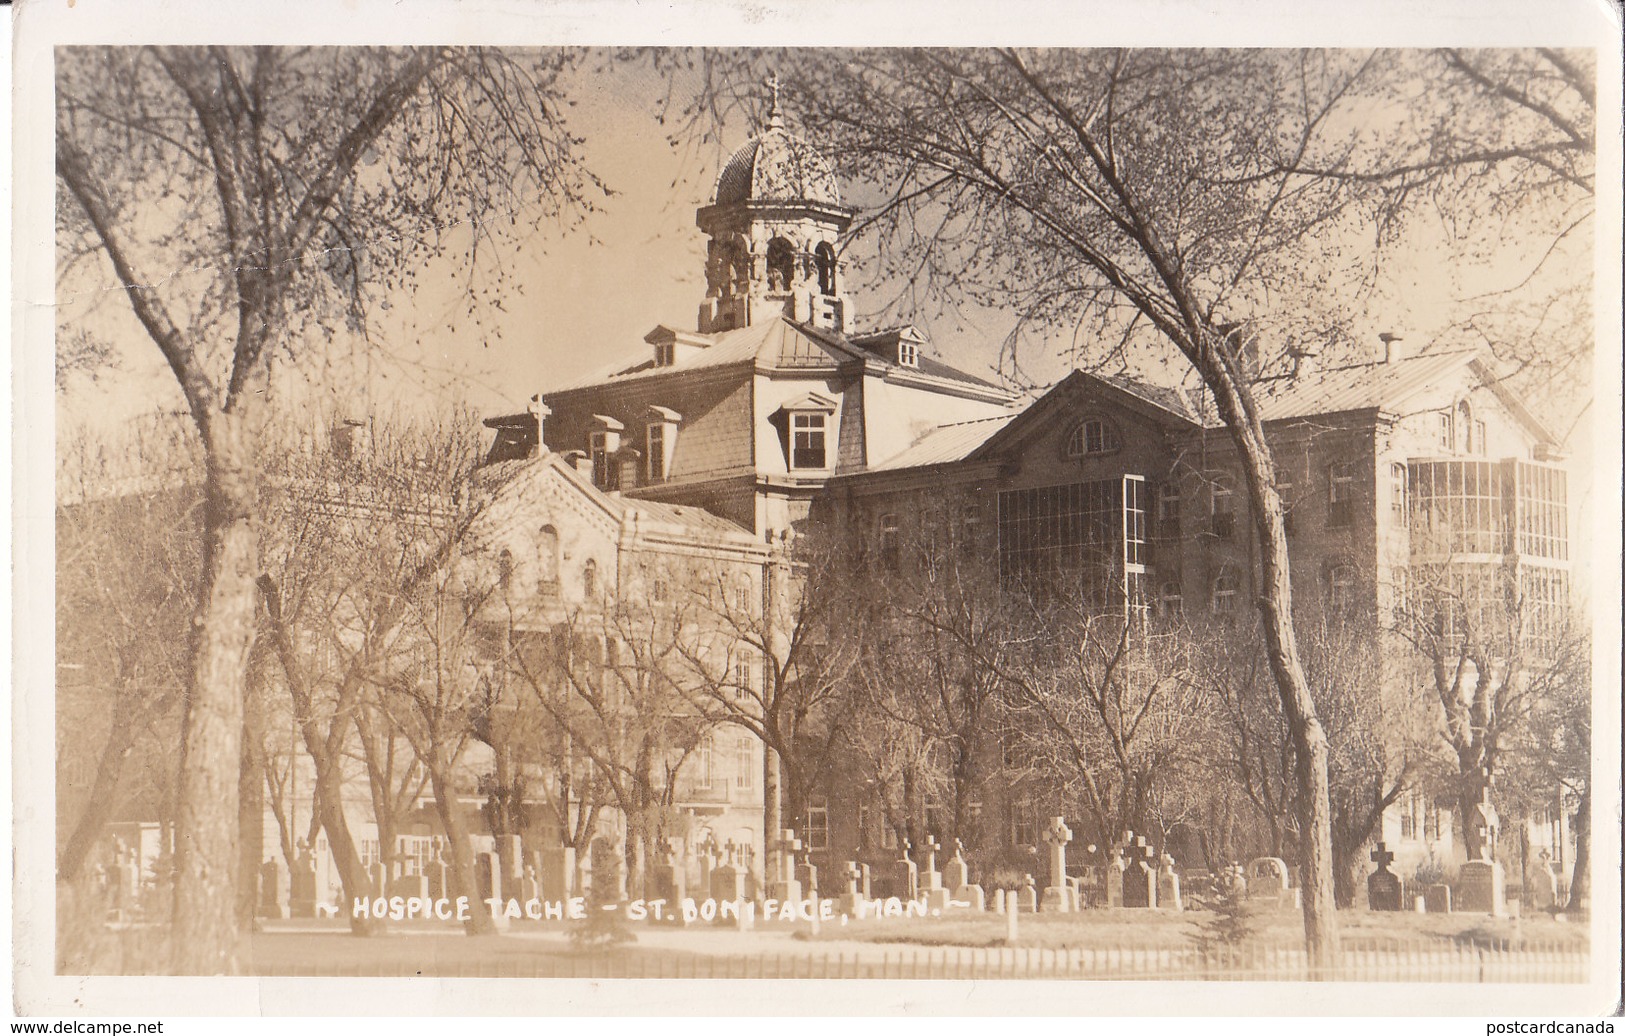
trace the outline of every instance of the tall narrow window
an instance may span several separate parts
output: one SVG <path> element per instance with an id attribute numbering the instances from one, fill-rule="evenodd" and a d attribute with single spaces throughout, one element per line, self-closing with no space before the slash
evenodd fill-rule
<path id="1" fill-rule="evenodd" d="M 1333 527 L 1345 527 L 1352 524 L 1354 515 L 1354 465 L 1350 461 L 1331 464 L 1328 470 L 1328 510 L 1327 525 Z"/>
<path id="2" fill-rule="evenodd" d="M 537 559 L 537 580 L 539 595 L 550 596 L 557 593 L 559 576 L 560 544 L 558 532 L 551 524 L 541 526 L 538 532 Z"/>
<path id="3" fill-rule="evenodd" d="M 647 426 L 647 479 L 651 482 L 664 480 L 666 475 L 665 423 L 653 422 Z"/>
<path id="4" fill-rule="evenodd" d="M 769 243 L 766 260 L 768 284 L 769 292 L 778 293 L 790 291 L 794 280 L 794 251 L 789 242 L 782 238 L 775 238 Z"/>
<path id="5" fill-rule="evenodd" d="M 1454 425 L 1451 412 L 1447 410 L 1437 414 L 1436 442 L 1440 450 L 1447 452 L 1454 451 Z"/>
<path id="6" fill-rule="evenodd" d="M 583 592 L 585 597 L 590 599 L 596 596 L 598 591 L 597 581 L 597 567 L 594 559 L 588 559 L 583 568 Z"/>
<path id="7" fill-rule="evenodd" d="M 1345 618 L 1352 612 L 1355 583 L 1355 570 L 1351 565 L 1339 564 L 1332 567 L 1328 572 L 1327 607 L 1328 616 L 1334 618 Z"/>
<path id="8" fill-rule="evenodd" d="M 749 735 L 740 735 L 735 738 L 734 751 L 734 786 L 736 790 L 749 791 L 755 788 L 755 774 L 756 764 L 755 739 Z"/>
<path id="9" fill-rule="evenodd" d="M 1212 476 L 1210 487 L 1211 520 L 1210 527 L 1212 534 L 1219 539 L 1230 539 L 1233 533 L 1235 504 L 1233 487 L 1228 475 L 1221 473 Z"/>
<path id="10" fill-rule="evenodd" d="M 673 365 L 675 356 L 675 343 L 671 341 L 661 341 L 654 344 L 654 361 L 656 367 L 667 367 Z"/>
<path id="11" fill-rule="evenodd" d="M 512 578 L 514 570 L 514 560 L 511 551 L 505 549 L 500 552 L 498 560 L 498 585 L 501 590 L 506 591 L 512 589 Z"/>
<path id="12" fill-rule="evenodd" d="M 754 666 L 750 658 L 745 655 L 735 660 L 733 678 L 733 696 L 736 701 L 746 701 L 751 699 L 755 686 Z"/>
<path id="13" fill-rule="evenodd" d="M 811 799 L 808 808 L 807 839 L 807 849 L 816 852 L 826 851 L 829 846 L 829 824 L 827 799 L 821 796 Z"/>
<path id="14" fill-rule="evenodd" d="M 608 493 L 619 489 L 619 466 L 615 457 L 615 451 L 618 447 L 618 435 L 604 431 L 594 431 L 591 438 L 591 456 L 592 474 L 595 485 Z"/>
<path id="15" fill-rule="evenodd" d="M 818 245 L 814 253 L 814 260 L 817 272 L 820 294 L 830 296 L 837 294 L 836 285 L 836 260 L 834 250 L 829 243 L 823 242 Z"/>
<path id="16" fill-rule="evenodd" d="M 1392 516 L 1395 526 L 1402 528 L 1408 526 L 1408 504 L 1406 491 L 1408 474 L 1406 466 L 1402 463 L 1392 463 L 1391 468 L 1390 495 Z"/>
<path id="17" fill-rule="evenodd" d="M 1475 430 L 1475 424 L 1470 403 L 1465 398 L 1457 403 L 1455 411 L 1455 435 L 1462 452 L 1472 454 L 1479 452 L 1474 434 Z"/>
<path id="18" fill-rule="evenodd" d="M 826 437 L 827 414 L 822 413 L 791 413 L 792 435 L 791 470 L 814 470 L 827 468 Z"/>
<path id="19" fill-rule="evenodd" d="M 692 783 L 697 790 L 708 791 L 713 787 L 713 734 L 706 733 L 696 746 L 689 769 L 692 776 Z"/>
<path id="20" fill-rule="evenodd" d="M 879 523 L 879 550 L 882 563 L 888 571 L 898 571 L 900 556 L 900 520 L 897 514 L 889 513 L 881 516 Z"/>

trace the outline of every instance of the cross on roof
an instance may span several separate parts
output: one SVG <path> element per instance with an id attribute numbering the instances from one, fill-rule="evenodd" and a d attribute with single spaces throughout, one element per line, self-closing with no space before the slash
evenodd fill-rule
<path id="1" fill-rule="evenodd" d="M 1385 871 L 1394 858 L 1394 853 L 1386 849 L 1385 842 L 1378 841 L 1370 856 L 1371 860 L 1378 864 L 1378 868 Z"/>
<path id="2" fill-rule="evenodd" d="M 768 124 L 770 128 L 776 128 L 782 126 L 782 117 L 779 106 L 780 82 L 778 74 L 776 70 L 771 73 L 766 82 L 770 92 L 770 105 L 768 117 Z"/>

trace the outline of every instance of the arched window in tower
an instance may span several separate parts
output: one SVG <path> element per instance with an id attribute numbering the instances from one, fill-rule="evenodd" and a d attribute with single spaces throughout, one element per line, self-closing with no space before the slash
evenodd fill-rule
<path id="1" fill-rule="evenodd" d="M 589 558 L 585 563 L 583 570 L 583 577 L 582 581 L 584 597 L 590 599 L 596 597 L 598 590 L 597 568 L 595 560 Z"/>
<path id="2" fill-rule="evenodd" d="M 817 273 L 820 294 L 827 296 L 837 295 L 836 284 L 836 260 L 834 250 L 828 242 L 822 242 L 815 248 L 814 261 Z"/>
<path id="3" fill-rule="evenodd" d="M 786 292 L 790 290 L 793 281 L 794 265 L 794 251 L 789 242 L 782 238 L 774 238 L 769 244 L 766 258 L 768 290 L 772 292 Z"/>
<path id="4" fill-rule="evenodd" d="M 556 528 L 549 524 L 541 527 L 538 534 L 537 559 L 537 577 L 539 593 L 546 595 L 556 592 L 559 575 L 559 538 Z"/>
<path id="5" fill-rule="evenodd" d="M 511 589 L 514 561 L 511 551 L 505 549 L 500 552 L 498 559 L 498 586 L 503 592 Z"/>

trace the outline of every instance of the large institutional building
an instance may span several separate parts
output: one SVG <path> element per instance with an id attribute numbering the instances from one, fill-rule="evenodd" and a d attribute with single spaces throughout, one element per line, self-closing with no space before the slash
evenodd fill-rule
<path id="1" fill-rule="evenodd" d="M 934 358 L 928 337 L 915 327 L 855 328 L 840 237 L 853 220 L 830 167 L 811 145 L 787 132 L 775 103 L 764 130 L 730 157 L 696 223 L 709 242 L 695 329 L 659 326 L 598 373 L 544 392 L 527 412 L 487 420 L 495 435 L 482 477 L 500 503 L 482 535 L 497 572 L 511 637 L 545 636 L 630 600 L 652 610 L 681 587 L 714 586 L 715 610 L 711 650 L 741 698 L 764 687 L 778 597 L 798 590 L 784 572 L 786 546 L 818 523 L 840 529 L 884 565 L 903 564 L 899 544 L 933 523 L 992 565 L 1004 586 L 1065 578 L 1099 609 L 1127 618 L 1240 614 L 1251 608 L 1257 564 L 1247 494 L 1229 437 L 1201 392 L 1078 371 L 1033 401 Z M 1332 364 L 1309 352 L 1254 362 L 1253 388 L 1278 465 L 1299 618 L 1389 626 L 1419 568 L 1445 573 L 1465 622 L 1511 565 L 1535 631 L 1558 626 L 1568 601 L 1566 486 L 1553 435 L 1499 384 L 1487 360 L 1471 352 L 1407 354 L 1402 340 L 1385 335 L 1360 362 Z M 725 724 L 664 746 L 680 758 L 669 806 L 686 818 L 677 838 L 763 847 L 763 748 L 743 724 Z M 812 792 L 800 833 L 817 864 L 896 856 L 896 835 L 846 776 L 836 772 Z M 1415 795 L 1389 809 L 1381 834 L 1411 860 L 1450 852 L 1450 815 Z M 983 840 L 1001 845 L 1033 844 L 1041 819 L 1007 784 L 986 795 Z M 1535 837 L 1565 861 L 1568 843 L 1556 810 Z M 541 841 L 576 822 L 566 806 L 533 833 Z M 597 822 L 610 833 L 618 821 L 607 811 Z M 600 659 L 614 636 L 598 635 Z"/>

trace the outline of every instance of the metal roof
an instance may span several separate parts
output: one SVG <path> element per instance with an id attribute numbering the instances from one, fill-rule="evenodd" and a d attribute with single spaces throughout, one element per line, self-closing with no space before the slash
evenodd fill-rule
<path id="1" fill-rule="evenodd" d="M 902 451 L 878 463 L 870 465 L 866 470 L 871 471 L 897 470 L 953 462 L 965 459 L 970 453 L 1016 417 L 1016 412 L 998 416 L 938 426 L 927 432 Z"/>

